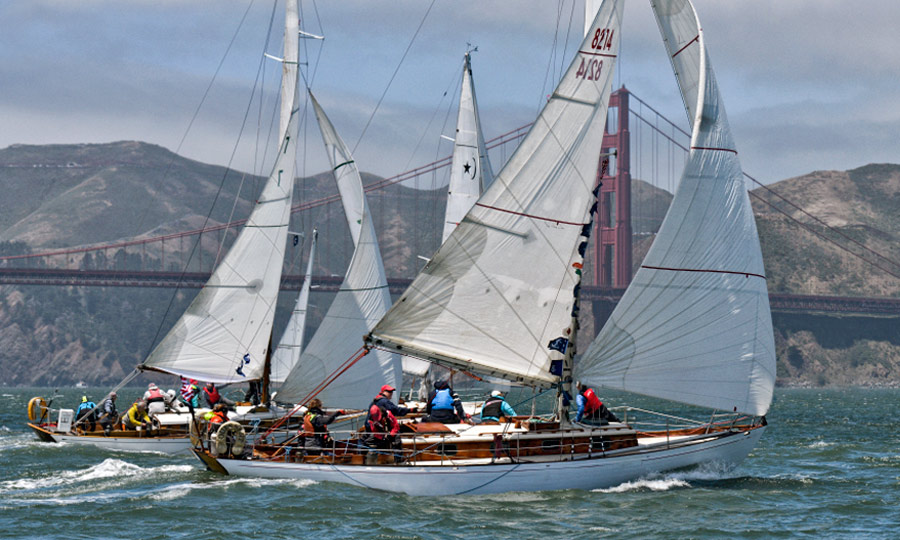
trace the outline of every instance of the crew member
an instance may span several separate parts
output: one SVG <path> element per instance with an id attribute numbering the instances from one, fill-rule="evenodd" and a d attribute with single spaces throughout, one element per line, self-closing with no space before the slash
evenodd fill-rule
<path id="1" fill-rule="evenodd" d="M 486 400 L 482 408 L 481 415 L 482 421 L 499 421 L 501 416 L 511 418 L 516 415 L 514 410 L 505 400 L 502 391 L 498 390 L 492 390 L 490 398 Z"/>
<path id="2" fill-rule="evenodd" d="M 153 422 L 147 413 L 147 404 L 143 401 L 137 401 L 126 413 L 122 420 L 124 429 L 136 429 L 141 428 L 149 431 L 153 426 Z"/>
<path id="3" fill-rule="evenodd" d="M 307 452 L 314 453 L 319 453 L 325 448 L 332 445 L 333 441 L 328 433 L 327 425 L 331 423 L 339 416 L 344 414 L 344 410 L 339 410 L 331 414 L 325 414 L 322 408 L 322 403 L 318 398 L 314 398 L 309 402 L 307 411 L 303 420 L 303 428 L 300 434 L 302 438 L 303 445 Z"/>
<path id="4" fill-rule="evenodd" d="M 166 412 L 166 406 L 167 396 L 159 389 L 155 383 L 151 383 L 148 385 L 148 389 L 144 394 L 143 399 L 147 404 L 149 414 L 158 414 Z"/>
<path id="5" fill-rule="evenodd" d="M 409 408 L 395 404 L 392 400 L 393 393 L 395 392 L 395 388 L 389 385 L 383 385 L 380 390 L 380 392 L 373 400 L 372 404 L 390 411 L 394 417 L 400 417 L 405 416 L 410 413 L 414 413 L 418 412 L 418 408 Z"/>
<path id="6" fill-rule="evenodd" d="M 118 421 L 118 414 L 116 406 L 116 402 L 117 396 L 116 392 L 111 392 L 107 398 L 102 403 L 100 409 L 101 412 L 99 421 L 104 430 L 106 436 L 108 436 L 113 428 L 114 424 Z"/>
<path id="7" fill-rule="evenodd" d="M 81 402 L 76 410 L 76 426 L 84 417 L 84 425 L 89 425 L 89 431 L 94 431 L 96 427 L 96 415 L 94 411 L 97 405 L 93 402 L 88 400 L 87 396 L 83 396 Z"/>
<path id="8" fill-rule="evenodd" d="M 619 419 L 610 411 L 606 407 L 595 394 L 593 390 L 584 384 L 578 384 L 579 393 L 576 398 L 577 412 L 575 420 L 577 422 L 584 420 L 589 423 L 597 423 L 604 426 L 610 422 L 619 422 Z"/>
<path id="9" fill-rule="evenodd" d="M 221 426 L 223 424 L 229 420 L 227 413 L 227 408 L 224 403 L 219 403 L 214 406 L 212 411 L 208 413 L 205 417 L 208 423 L 207 428 L 209 433 L 216 432 Z"/>
<path id="10" fill-rule="evenodd" d="M 401 461 L 400 451 L 401 445 L 397 437 L 399 430 L 399 423 L 390 410 L 374 403 L 370 406 L 367 416 L 364 433 L 360 438 L 360 443 L 364 445 L 369 449 L 364 462 L 369 465 L 377 463 L 377 458 L 380 450 L 391 449 L 396 463 Z"/>
<path id="11" fill-rule="evenodd" d="M 464 419 L 468 420 L 472 417 L 465 412 L 458 397 L 446 381 L 437 381 L 434 385 L 434 390 L 430 393 L 426 407 L 427 416 L 425 421 L 448 423 L 459 423 Z"/>
<path id="12" fill-rule="evenodd" d="M 222 403 L 229 409 L 233 410 L 234 402 L 224 397 L 212 382 L 208 382 L 203 389 L 204 398 L 210 408 L 214 408 L 216 404 Z"/>

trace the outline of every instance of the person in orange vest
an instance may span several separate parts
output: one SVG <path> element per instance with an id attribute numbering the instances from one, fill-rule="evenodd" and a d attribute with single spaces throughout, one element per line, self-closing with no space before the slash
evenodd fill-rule
<path id="1" fill-rule="evenodd" d="M 322 408 L 322 403 L 318 398 L 314 398 L 309 402 L 307 411 L 304 416 L 303 423 L 303 428 L 300 433 L 301 439 L 304 447 L 307 452 L 314 453 L 319 453 L 325 448 L 331 445 L 333 441 L 328 433 L 327 425 L 331 423 L 339 416 L 345 414 L 344 410 L 339 410 L 331 414 L 325 414 Z"/>
<path id="2" fill-rule="evenodd" d="M 593 390 L 584 384 L 578 384 L 579 393 L 576 398 L 577 412 L 575 420 L 577 422 L 585 421 L 589 423 L 596 423 L 603 425 L 613 422 L 619 422 L 619 419 L 610 411 L 606 407 L 596 395 Z"/>
<path id="3" fill-rule="evenodd" d="M 397 452 L 401 447 L 397 438 L 399 430 L 399 423 L 393 413 L 389 409 L 374 403 L 370 407 L 364 427 L 364 433 L 360 438 L 360 443 L 364 445 L 369 449 L 365 459 L 366 464 L 376 464 L 379 450 L 392 449 L 395 463 L 401 462 L 401 457 Z"/>
<path id="4" fill-rule="evenodd" d="M 222 402 L 213 406 L 213 411 L 206 416 L 208 424 L 207 428 L 210 433 L 218 431 L 222 424 L 223 424 L 229 420 L 227 413 L 227 407 Z"/>

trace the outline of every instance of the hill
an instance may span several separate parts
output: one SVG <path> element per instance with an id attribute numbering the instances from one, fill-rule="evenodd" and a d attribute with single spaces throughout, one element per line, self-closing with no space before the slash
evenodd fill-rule
<path id="1" fill-rule="evenodd" d="M 130 141 L 99 145 L 10 146 L 0 152 L 0 254 L 8 254 L 158 236 L 223 223 L 246 216 L 263 178 L 185 159 L 159 146 Z M 771 292 L 832 295 L 900 296 L 899 281 L 822 239 L 836 235 L 825 224 L 887 258 L 900 261 L 900 165 L 871 165 L 850 171 L 820 171 L 753 190 L 753 199 Z M 197 293 L 191 290 L 120 289 L 0 286 L 0 368 L 5 374 L 0 385 L 65 385 L 81 380 L 93 384 L 114 384 L 139 362 Z M 900 325 L 898 320 L 775 315 L 779 383 L 795 385 L 842 384 L 880 385 L 900 382 Z M 412 277 L 439 244 L 446 190 L 417 190 L 395 184 L 368 196 L 389 276 Z M 295 214 L 292 231 L 320 230 L 320 246 L 315 272 L 341 275 L 349 260 L 351 246 L 341 204 L 335 201 Z M 193 246 L 191 237 L 129 251 L 119 250 L 86 258 L 73 254 L 66 263 L 73 267 L 85 266 L 183 269 Z M 632 188 L 635 266 L 640 264 L 671 200 L 671 194 L 635 179 Z M 299 179 L 296 200 L 308 204 L 337 194 L 330 173 Z M 221 235 L 204 235 L 202 247 L 189 264 L 189 270 L 210 269 L 220 248 Z M 298 272 L 307 253 L 302 242 L 287 257 L 288 272 Z M 311 322 L 313 328 L 331 300 L 326 294 L 314 295 Z M 782 200 L 780 194 L 822 220 L 819 224 Z M 281 328 L 288 317 L 285 308 L 278 311 L 275 328 Z M 799 228 L 791 219 L 810 223 L 816 235 Z M 285 293 L 280 305 L 291 306 L 294 293 Z M 380 180 L 364 173 L 364 184 Z"/>

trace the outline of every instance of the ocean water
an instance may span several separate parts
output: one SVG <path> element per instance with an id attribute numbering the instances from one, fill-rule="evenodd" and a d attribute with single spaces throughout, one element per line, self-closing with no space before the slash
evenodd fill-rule
<path id="1" fill-rule="evenodd" d="M 602 490 L 578 490 L 437 498 L 418 498 L 329 483 L 226 477 L 207 472 L 190 456 L 170 457 L 154 454 L 102 452 L 97 450 L 38 442 L 25 426 L 27 400 L 34 395 L 49 395 L 49 389 L 0 389 L 0 537 L 33 539 L 126 538 L 133 539 L 308 538 L 430 539 L 443 538 L 490 539 L 529 538 L 900 538 L 900 389 L 778 389 L 768 418 L 770 426 L 759 445 L 742 465 L 731 471 L 701 469 L 646 478 Z M 69 389 L 57 403 L 76 404 L 83 390 Z"/>

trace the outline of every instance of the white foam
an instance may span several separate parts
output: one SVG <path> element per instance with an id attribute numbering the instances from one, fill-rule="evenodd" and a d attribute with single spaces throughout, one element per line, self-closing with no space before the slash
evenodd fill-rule
<path id="1" fill-rule="evenodd" d="M 278 485 L 292 485 L 297 488 L 304 488 L 317 483 L 316 481 L 305 479 L 267 479 L 247 477 L 236 477 L 215 482 L 195 483 L 191 482 L 175 484 L 167 486 L 161 491 L 151 494 L 150 499 L 158 501 L 168 501 L 177 499 L 183 497 L 196 490 L 219 489 L 227 489 L 231 486 L 240 484 L 255 488 L 263 488 Z"/>
<path id="2" fill-rule="evenodd" d="M 827 447 L 832 446 L 835 444 L 819 440 L 808 445 L 808 448 L 823 448 Z"/>
<path id="3" fill-rule="evenodd" d="M 31 491 L 52 488 L 60 486 L 71 486 L 103 479 L 115 479 L 118 484 L 125 480 L 162 474 L 181 473 L 190 471 L 195 468 L 190 465 L 166 465 L 158 467 L 144 468 L 118 459 L 108 458 L 101 463 L 82 470 L 68 470 L 39 478 L 25 478 L 12 481 L 0 482 L 0 493 L 19 491 Z"/>
<path id="4" fill-rule="evenodd" d="M 671 478 L 653 479 L 641 479 L 630 482 L 626 482 L 610 488 L 591 490 L 600 493 L 622 493 L 626 492 L 647 490 L 654 491 L 665 491 L 676 488 L 690 487 L 690 485 L 685 479 L 669 477 Z"/>

